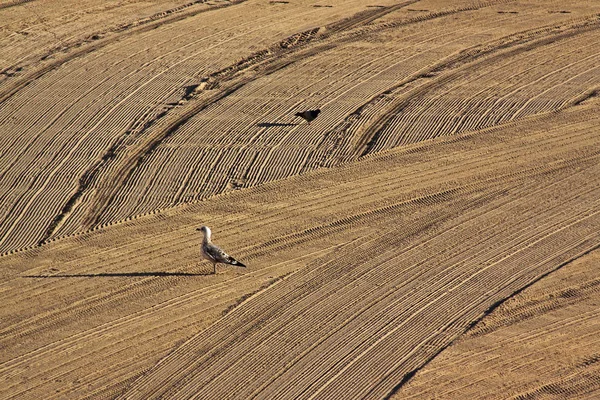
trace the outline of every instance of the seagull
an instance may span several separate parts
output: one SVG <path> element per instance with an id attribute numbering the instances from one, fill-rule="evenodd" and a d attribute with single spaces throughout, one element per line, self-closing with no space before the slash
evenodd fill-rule
<path id="1" fill-rule="evenodd" d="M 216 264 L 221 263 L 238 266 L 239 267 L 247 267 L 245 265 L 231 257 L 220 248 L 211 242 L 211 232 L 210 228 L 206 226 L 203 226 L 195 230 L 203 232 L 204 237 L 202 242 L 201 251 L 203 258 L 209 261 L 213 264 L 213 273 L 216 274 Z"/>
<path id="2" fill-rule="evenodd" d="M 310 125 L 310 122 L 317 118 L 317 117 L 321 111 L 320 109 L 316 109 L 314 110 L 310 110 L 299 112 L 298 112 L 294 115 L 305 119 Z"/>

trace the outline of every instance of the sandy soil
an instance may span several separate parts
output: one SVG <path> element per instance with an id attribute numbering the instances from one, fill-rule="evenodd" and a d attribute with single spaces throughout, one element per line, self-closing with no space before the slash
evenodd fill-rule
<path id="1" fill-rule="evenodd" d="M 513 399 L 562 398 L 594 399 L 600 397 L 598 334 L 600 327 L 600 304 L 597 293 L 600 282 L 600 251 L 595 251 L 589 255 L 576 260 L 532 285 L 505 302 L 427 365 L 404 387 L 392 398 L 509 398 Z"/>
<path id="2" fill-rule="evenodd" d="M 5 305 L 0 309 L 0 399 L 95 398 L 546 398 L 592 398 L 599 395 L 597 339 L 598 325 L 597 265 L 600 240 L 600 72 L 600 6 L 588 1 L 268 1 L 264 0 L 195 2 L 171 1 L 1 1 L 0 6 L 0 132 L 0 286 Z M 250 268 L 220 267 L 216 276 L 199 258 L 197 225 L 211 225 L 216 241 Z M 320 107 L 323 114 L 310 125 L 293 117 L 295 110 Z"/>

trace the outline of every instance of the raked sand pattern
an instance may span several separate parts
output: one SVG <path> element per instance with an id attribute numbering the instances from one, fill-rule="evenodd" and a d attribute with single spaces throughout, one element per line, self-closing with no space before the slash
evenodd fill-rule
<path id="1" fill-rule="evenodd" d="M 0 254 L 0 399 L 168 398 L 247 399 L 432 398 L 594 398 L 600 395 L 597 346 L 600 219 L 600 5 L 585 1 L 302 1 L 78 1 L 0 1 Z M 195 228 L 210 225 L 219 244 L 248 268 L 222 267 L 217 275 L 200 254 L 201 237 Z M 315 108 L 322 111 L 310 124 L 294 114 Z"/>

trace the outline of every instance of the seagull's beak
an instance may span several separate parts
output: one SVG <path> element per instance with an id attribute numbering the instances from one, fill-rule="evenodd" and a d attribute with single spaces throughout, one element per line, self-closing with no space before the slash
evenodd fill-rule
<path id="1" fill-rule="evenodd" d="M 196 228 L 196 231 L 200 231 L 203 229 L 200 228 Z"/>

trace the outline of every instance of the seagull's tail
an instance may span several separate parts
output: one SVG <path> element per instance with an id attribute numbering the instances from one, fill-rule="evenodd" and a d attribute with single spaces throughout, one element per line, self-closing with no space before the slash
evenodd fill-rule
<path id="1" fill-rule="evenodd" d="M 247 266 L 242 263 L 234 259 L 231 259 L 230 264 L 238 267 L 242 267 L 247 268 L 245 267 Z"/>

